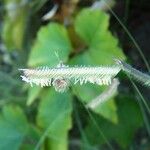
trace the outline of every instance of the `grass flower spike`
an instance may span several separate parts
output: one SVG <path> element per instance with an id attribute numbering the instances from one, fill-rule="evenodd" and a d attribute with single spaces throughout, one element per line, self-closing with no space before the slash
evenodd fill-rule
<path id="1" fill-rule="evenodd" d="M 70 85 L 71 84 L 77 84 L 79 83 L 80 85 L 84 84 L 88 82 L 95 84 L 102 85 L 107 85 L 111 84 L 113 78 L 117 75 L 120 70 L 120 68 L 118 65 L 110 66 L 89 67 L 83 66 L 77 66 L 73 67 L 67 66 L 63 64 L 61 64 L 56 67 L 53 68 L 45 67 L 33 69 L 18 69 L 22 71 L 23 71 L 22 80 L 28 83 L 30 83 L 31 87 L 34 84 L 42 86 L 40 87 L 49 86 L 54 86 L 55 90 L 59 92 L 64 92 Z"/>
<path id="2" fill-rule="evenodd" d="M 116 60 L 116 62 L 120 67 L 126 74 L 142 84 L 148 87 L 150 87 L 150 76 L 149 75 L 142 72 L 134 68 L 128 64 L 120 60 Z"/>
<path id="3" fill-rule="evenodd" d="M 102 85 L 110 85 L 115 76 L 120 72 L 120 70 L 124 71 L 125 73 L 144 85 L 148 87 L 150 87 L 150 76 L 147 74 L 141 72 L 134 68 L 128 64 L 120 60 L 116 59 L 116 65 L 106 66 L 91 67 L 83 66 L 73 66 L 75 67 L 65 65 L 63 64 L 62 63 L 53 68 L 49 67 L 43 67 L 32 69 L 20 69 L 23 73 L 23 75 L 21 75 L 23 81 L 30 83 L 31 87 L 34 84 L 38 85 L 42 87 L 47 86 L 54 86 L 55 90 L 59 92 L 63 92 L 67 90 L 71 84 L 77 84 L 79 83 L 80 85 L 85 84 L 88 82 L 95 84 Z"/>

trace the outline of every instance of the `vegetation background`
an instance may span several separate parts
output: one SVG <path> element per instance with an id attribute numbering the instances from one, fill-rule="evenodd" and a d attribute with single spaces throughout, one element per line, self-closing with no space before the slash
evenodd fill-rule
<path id="1" fill-rule="evenodd" d="M 150 98 L 149 89 L 136 84 L 125 75 L 119 74 L 120 84 L 117 93 L 105 103 L 92 110 L 88 109 L 84 106 L 108 87 L 88 84 L 82 86 L 78 85 L 73 85 L 70 90 L 62 94 L 58 93 L 51 87 L 42 88 L 37 86 L 31 87 L 21 81 L 20 73 L 17 68 L 29 68 L 43 66 L 54 66 L 58 65 L 59 61 L 55 54 L 56 50 L 60 58 L 64 63 L 72 65 L 107 65 L 114 64 L 113 58 L 118 58 L 127 61 L 138 69 L 148 73 L 148 63 L 150 64 L 149 48 L 150 38 L 150 4 L 149 0 L 105 0 L 105 2 L 93 0 L 1 0 L 0 3 L 0 150 L 69 150 L 107 150 L 111 149 L 118 150 L 150 150 Z M 140 49 L 140 47 L 147 62 L 143 61 Z M 128 34 L 125 27 L 129 29 Z M 49 17 L 44 15 L 48 13 Z"/>

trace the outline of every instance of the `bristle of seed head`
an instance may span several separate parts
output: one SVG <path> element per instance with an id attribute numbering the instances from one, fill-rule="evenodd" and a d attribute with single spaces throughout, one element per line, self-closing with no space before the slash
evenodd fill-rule
<path id="1" fill-rule="evenodd" d="M 120 67 L 126 74 L 134 79 L 138 82 L 148 87 L 150 87 L 150 76 L 149 75 L 138 70 L 134 68 L 130 65 L 123 61 L 119 60 L 116 61 L 116 62 Z"/>
<path id="2" fill-rule="evenodd" d="M 21 76 L 23 81 L 24 81 L 31 84 L 33 83 L 42 87 L 46 86 L 50 86 L 52 85 L 54 86 L 56 91 L 60 92 L 64 92 L 69 86 L 70 85 L 69 82 L 71 82 L 74 84 L 75 84 L 79 83 L 80 85 L 84 84 L 88 82 L 95 84 L 102 85 L 107 85 L 111 84 L 111 80 L 117 75 L 120 70 L 120 67 L 116 66 L 111 66 L 103 67 L 105 66 L 97 67 L 84 67 L 86 66 L 71 67 L 64 65 L 61 64 L 61 65 L 54 68 L 43 67 L 34 69 L 18 69 L 22 71 L 23 71 L 24 76 Z"/>

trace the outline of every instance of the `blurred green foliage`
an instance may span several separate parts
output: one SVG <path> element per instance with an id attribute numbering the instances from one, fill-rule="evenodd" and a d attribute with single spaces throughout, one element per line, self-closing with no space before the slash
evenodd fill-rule
<path id="1" fill-rule="evenodd" d="M 7 46 L 7 48 L 11 50 L 16 49 L 23 49 L 23 47 L 25 43 L 23 43 L 24 41 L 25 34 L 26 28 L 28 24 L 27 25 L 29 14 L 29 7 L 27 2 L 22 0 L 6 0 L 4 1 L 6 8 L 6 15 L 4 17 L 4 23 L 2 37 L 4 41 Z"/>
<path id="2" fill-rule="evenodd" d="M 111 123 L 109 120 L 105 120 L 104 118 L 101 118 L 96 115 L 93 117 L 96 119 L 101 130 L 107 139 L 108 140 L 114 140 L 119 143 L 120 146 L 125 149 L 130 145 L 134 136 L 135 131 L 142 125 L 143 119 L 139 108 L 136 102 L 134 102 L 132 98 L 124 95 L 122 94 L 121 93 L 119 97 L 116 98 L 118 99 L 117 104 L 118 123 L 116 124 Z M 87 134 L 88 140 L 92 145 L 96 145 L 100 143 L 105 143 L 106 141 L 102 137 L 93 123 L 89 122 L 88 126 L 86 126 L 85 131 L 86 136 Z M 96 138 L 92 137 L 94 136 L 98 137 Z M 95 132 L 94 133 L 94 134 L 91 133 Z"/>
<path id="3" fill-rule="evenodd" d="M 1 140 L 0 149 L 19 149 L 20 146 L 23 141 L 23 139 L 25 136 L 28 129 L 28 123 L 25 116 L 20 108 L 16 106 L 5 106 L 2 111 L 3 114 L 1 115 L 0 124 L 0 132 L 1 130 L 0 138 Z"/>
<path id="4" fill-rule="evenodd" d="M 91 119 L 90 121 L 89 116 L 82 113 L 87 113 L 87 110 L 81 110 L 79 106 L 80 122 L 84 124 L 82 131 L 84 133 L 79 133 L 74 117 L 73 105 L 74 101 L 78 101 L 82 105 L 86 104 L 106 89 L 107 87 L 102 87 L 90 84 L 82 85 L 73 85 L 69 91 L 62 94 L 55 92 L 53 88 L 28 87 L 15 78 L 12 80 L 13 75 L 12 74 L 6 79 L 0 74 L 1 78 L 0 83 L 0 89 L 4 88 L 6 92 L 11 88 L 16 88 L 16 90 L 22 97 L 19 102 L 14 100 L 17 95 L 12 94 L 13 97 L 11 102 L 9 101 L 5 104 L 8 99 L 7 94 L 1 94 L 0 102 L 4 101 L 1 106 L 0 125 L 0 149 L 10 150 L 31 150 L 35 149 L 50 150 L 67 150 L 71 140 L 78 138 L 81 144 L 81 149 L 89 149 L 85 147 L 91 147 L 100 146 L 107 143 L 101 134 L 100 135 L 99 128 L 103 132 L 107 140 L 113 141 L 119 145 L 120 149 L 127 149 L 131 144 L 137 129 L 143 125 L 143 119 L 139 108 L 135 100 L 134 96 L 126 96 L 120 93 L 114 97 L 91 112 L 97 125 L 97 128 Z M 125 60 L 126 58 L 118 44 L 118 39 L 114 37 L 108 28 L 109 26 L 109 15 L 102 11 L 89 9 L 85 8 L 78 12 L 69 28 L 65 26 L 62 23 L 50 22 L 46 25 L 41 26 L 37 33 L 36 38 L 31 46 L 31 50 L 24 52 L 28 54 L 28 59 L 26 63 L 28 67 L 51 66 L 55 66 L 59 63 L 59 59 L 56 57 L 55 52 L 59 54 L 60 59 L 65 63 L 72 65 L 106 65 L 113 64 L 113 58 L 119 58 Z M 3 25 L 2 39 L 7 49 L 11 50 L 13 49 L 24 50 L 24 44 L 25 34 L 27 31 L 28 22 L 30 9 L 36 9 L 36 11 L 44 5 L 45 1 L 42 3 L 38 2 L 31 5 L 26 4 L 22 7 L 13 11 L 8 10 L 4 18 Z M 13 0 L 12 3 L 19 5 L 22 1 Z M 79 134 L 74 137 L 74 133 L 68 133 L 72 129 Z M 4 1 L 4 5 L 10 4 L 10 1 Z M 6 80 L 8 80 L 10 81 L 6 87 Z M 86 137 L 87 141 L 85 143 L 85 138 L 82 137 Z M 17 76 L 19 78 L 18 73 Z"/>

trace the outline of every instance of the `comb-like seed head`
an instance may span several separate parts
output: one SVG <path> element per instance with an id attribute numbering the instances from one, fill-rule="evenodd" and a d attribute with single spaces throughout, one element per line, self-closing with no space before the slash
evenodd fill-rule
<path id="1" fill-rule="evenodd" d="M 67 90 L 70 85 L 70 82 L 74 83 L 72 84 L 76 84 L 78 83 L 81 85 L 86 83 L 89 82 L 93 84 L 104 85 L 108 85 L 110 84 L 112 79 L 117 75 L 120 70 L 120 67 L 116 66 L 112 66 L 88 67 L 83 66 L 77 67 L 72 67 L 66 66 L 61 64 L 61 65 L 58 66 L 54 68 L 42 67 L 35 69 L 18 69 L 24 72 L 23 73 L 22 80 L 26 82 L 32 84 L 33 83 L 42 87 L 46 86 L 50 86 L 53 85 L 56 91 L 61 92 L 65 92 L 63 91 Z"/>

